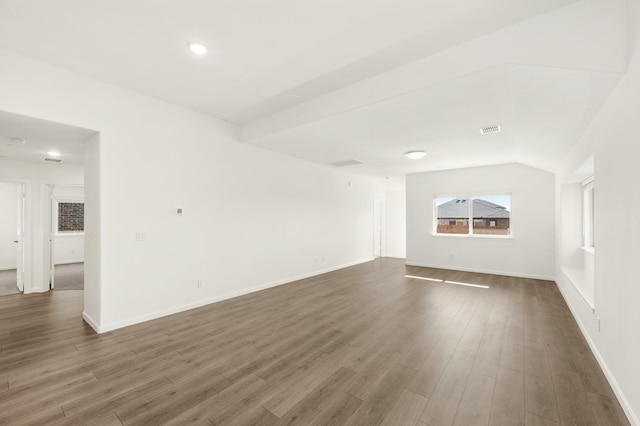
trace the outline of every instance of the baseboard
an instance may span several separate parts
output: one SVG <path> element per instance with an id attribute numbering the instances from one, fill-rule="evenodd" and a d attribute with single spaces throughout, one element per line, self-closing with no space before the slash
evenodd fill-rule
<path id="1" fill-rule="evenodd" d="M 151 313 L 103 325 L 92 325 L 86 317 L 85 319 L 98 333 L 102 333 L 133 325 L 177 313 L 218 302 L 286 284 L 303 279 L 320 275 L 337 270 L 342 269 L 371 261 L 375 258 L 371 257 L 333 267 L 272 282 L 262 285 L 253 287 L 239 291 L 201 300 Z"/>
<path id="2" fill-rule="evenodd" d="M 591 338 L 579 316 L 576 312 L 565 292 L 560 284 L 556 283 L 556 285 L 570 310 L 598 363 L 602 369 L 621 406 L 631 424 L 635 426 L 640 426 L 640 419 L 635 413 L 621 389 L 603 357 L 598 350 L 595 344 Z"/>
<path id="3" fill-rule="evenodd" d="M 85 322 L 95 331 L 99 334 L 103 332 L 105 331 L 101 331 L 99 326 L 96 321 L 87 314 L 86 311 L 83 311 L 82 316 Z"/>
<path id="4" fill-rule="evenodd" d="M 0 271 L 10 270 L 17 269 L 17 267 L 15 266 L 0 266 Z"/>
<path id="5" fill-rule="evenodd" d="M 555 281 L 555 277 L 551 276 L 538 275 L 532 274 L 526 274 L 514 272 L 500 271 L 481 269 L 469 268 L 445 265 L 439 265 L 422 263 L 406 261 L 406 265 L 411 266 L 425 267 L 458 271 L 470 272 L 488 274 L 506 276 L 525 278 L 542 280 Z"/>
<path id="6" fill-rule="evenodd" d="M 78 263 L 84 263 L 84 259 L 79 259 L 77 260 L 70 260 L 60 261 L 55 263 L 55 266 L 62 265 Z"/>

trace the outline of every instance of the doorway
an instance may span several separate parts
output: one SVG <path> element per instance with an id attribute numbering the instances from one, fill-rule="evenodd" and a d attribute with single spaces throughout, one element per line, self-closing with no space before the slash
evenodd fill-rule
<path id="1" fill-rule="evenodd" d="M 384 247 L 384 204 L 384 200 L 379 199 L 375 199 L 374 202 L 373 227 L 373 235 L 374 245 L 373 243 L 374 258 L 383 257 Z"/>
<path id="2" fill-rule="evenodd" d="M 80 185 L 62 185 L 46 184 L 46 191 L 51 201 L 48 205 L 47 213 L 48 221 L 46 222 L 49 248 L 47 259 L 49 266 L 49 287 L 53 290 L 84 290 L 84 187 Z"/>
<path id="3" fill-rule="evenodd" d="M 22 293 L 24 289 L 25 261 L 25 239 L 24 235 L 25 225 L 25 183 L 21 182 L 0 181 L 0 296 Z"/>

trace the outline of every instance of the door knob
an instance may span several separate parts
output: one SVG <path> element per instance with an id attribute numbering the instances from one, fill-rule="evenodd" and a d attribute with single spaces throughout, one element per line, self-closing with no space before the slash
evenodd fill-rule
<path id="1" fill-rule="evenodd" d="M 18 243 L 19 241 L 18 240 L 14 240 L 14 243 Z"/>

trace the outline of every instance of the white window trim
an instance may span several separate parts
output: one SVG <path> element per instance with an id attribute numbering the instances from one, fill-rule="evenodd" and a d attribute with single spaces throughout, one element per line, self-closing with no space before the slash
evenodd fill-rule
<path id="1" fill-rule="evenodd" d="M 432 212 L 433 216 L 432 227 L 432 236 L 450 238 L 475 238 L 501 240 L 514 240 L 513 217 L 513 194 L 509 192 L 485 193 L 483 191 L 482 195 L 471 195 L 467 194 L 457 195 L 438 195 L 434 196 L 432 202 L 433 208 Z M 509 225 L 510 235 L 475 234 L 471 233 L 473 220 L 473 203 L 471 200 L 482 196 L 509 196 L 511 201 L 510 211 L 510 227 Z M 466 198 L 471 201 L 469 204 L 469 229 L 468 234 L 460 234 L 438 233 L 437 230 L 438 221 L 437 214 L 437 199 L 441 198 Z"/>
<path id="2" fill-rule="evenodd" d="M 582 182 L 583 193 L 582 208 L 582 247 L 584 250 L 592 253 L 595 252 L 595 243 L 594 234 L 595 228 L 594 224 L 595 214 L 594 210 L 595 202 L 595 181 L 593 175 Z M 591 203 L 587 206 L 587 196 L 588 192 L 592 192 L 589 196 L 591 199 Z M 592 209 L 589 211 L 590 206 Z"/>
<path id="3" fill-rule="evenodd" d="M 54 231 L 54 237 L 67 237 L 82 236 L 86 233 L 84 231 L 80 232 L 68 232 L 60 233 L 58 230 L 58 203 L 80 203 L 85 204 L 84 199 L 68 197 L 69 198 L 55 198 L 55 207 L 52 212 L 53 217 Z"/>

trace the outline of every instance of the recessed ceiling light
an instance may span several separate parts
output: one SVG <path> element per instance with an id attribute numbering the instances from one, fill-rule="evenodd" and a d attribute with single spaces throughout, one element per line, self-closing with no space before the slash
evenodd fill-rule
<path id="1" fill-rule="evenodd" d="M 47 153 L 48 155 L 53 157 L 57 157 L 61 155 L 59 152 L 53 151 L 48 151 Z"/>
<path id="2" fill-rule="evenodd" d="M 208 52 L 205 46 L 199 43 L 190 43 L 188 46 L 192 53 L 196 54 L 197 55 L 204 55 Z"/>
<path id="3" fill-rule="evenodd" d="M 416 151 L 411 151 L 405 152 L 405 156 L 410 159 L 415 160 L 421 159 L 426 155 L 425 151 L 418 150 Z"/>

